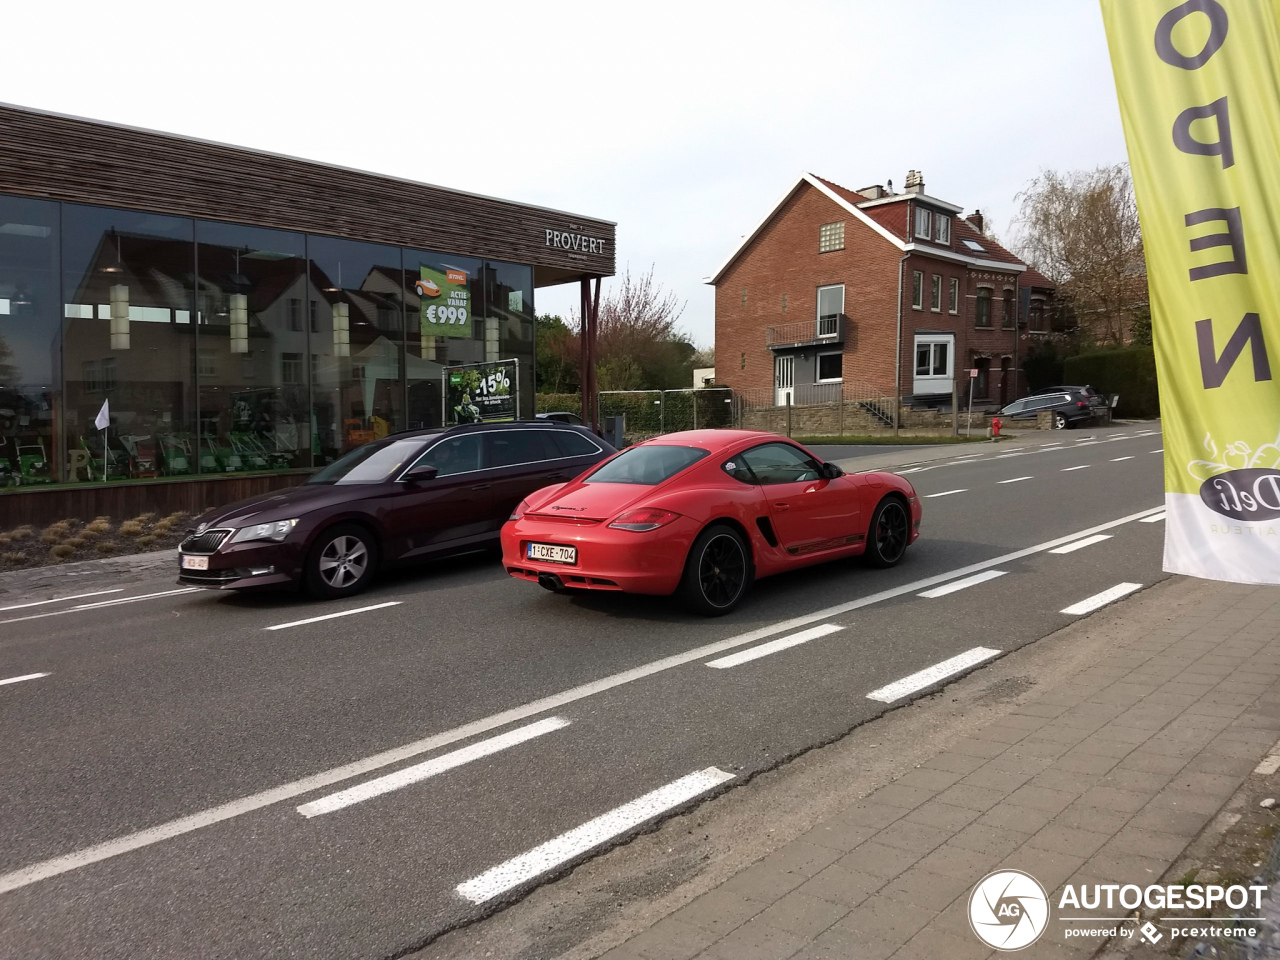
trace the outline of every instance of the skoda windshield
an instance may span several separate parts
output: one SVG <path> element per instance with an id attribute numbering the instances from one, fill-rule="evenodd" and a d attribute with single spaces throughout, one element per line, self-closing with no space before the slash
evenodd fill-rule
<path id="1" fill-rule="evenodd" d="M 309 484 L 373 484 L 387 482 L 394 479 L 408 464 L 412 463 L 434 437 L 422 436 L 410 439 L 376 441 L 357 448 L 323 469 L 308 480 Z"/>

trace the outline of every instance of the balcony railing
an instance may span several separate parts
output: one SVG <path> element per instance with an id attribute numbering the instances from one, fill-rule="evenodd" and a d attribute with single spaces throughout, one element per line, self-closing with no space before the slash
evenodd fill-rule
<path id="1" fill-rule="evenodd" d="M 808 321 L 799 321 L 768 327 L 766 333 L 766 344 L 771 348 L 775 348 L 830 344 L 842 344 L 844 340 L 847 317 L 841 314 Z"/>

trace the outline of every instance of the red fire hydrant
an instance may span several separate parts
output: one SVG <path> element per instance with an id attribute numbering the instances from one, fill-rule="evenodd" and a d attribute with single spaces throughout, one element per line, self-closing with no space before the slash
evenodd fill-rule
<path id="1" fill-rule="evenodd" d="M 1003 425 L 1001 420 L 997 417 L 993 417 L 991 424 L 993 438 L 998 438 Z"/>

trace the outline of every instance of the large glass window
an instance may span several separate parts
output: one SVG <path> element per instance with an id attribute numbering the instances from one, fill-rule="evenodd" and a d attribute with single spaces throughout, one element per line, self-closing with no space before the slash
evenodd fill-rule
<path id="1" fill-rule="evenodd" d="M 58 363 L 61 353 L 58 264 L 59 248 L 58 204 L 43 201 L 0 196 L 0 486 L 52 482 L 65 472 L 64 448 L 58 426 L 61 370 Z"/>
<path id="2" fill-rule="evenodd" d="M 309 399 L 302 358 L 308 353 L 308 333 L 300 319 L 307 290 L 304 235 L 228 224 L 201 221 L 196 224 L 199 278 L 198 290 L 200 458 L 201 472 L 218 473 L 311 466 Z"/>
<path id="3" fill-rule="evenodd" d="M 314 418 L 313 439 L 316 465 L 332 462 L 340 453 L 402 428 L 405 423 L 402 369 L 405 284 L 400 248 L 310 235 L 308 242 L 310 269 L 307 293 L 310 337 L 311 392 Z"/>
<path id="4" fill-rule="evenodd" d="M 534 411 L 535 395 L 531 361 L 535 351 L 533 284 L 532 267 L 488 260 L 485 265 L 485 305 L 483 314 L 486 322 L 486 359 L 518 359 L 519 417 L 531 417 Z M 497 333 L 497 344 L 490 339 L 495 325 Z"/>
<path id="5" fill-rule="evenodd" d="M 481 362 L 485 359 L 487 326 L 484 320 L 484 282 L 479 259 L 405 249 L 404 257 L 407 330 L 406 349 L 407 410 L 409 428 L 440 426 L 443 422 L 442 373 L 444 365 Z M 491 343 L 500 347 L 500 337 L 495 323 Z"/>
<path id="6" fill-rule="evenodd" d="M 988 327 L 992 326 L 991 312 L 992 290 L 986 287 L 978 288 L 975 309 L 975 327 Z"/>
<path id="7" fill-rule="evenodd" d="M 67 480 L 129 479 L 188 475 L 199 469 L 195 382 L 197 325 L 193 322 L 194 226 L 190 219 L 63 203 L 63 365 L 65 373 L 64 430 Z M 109 405 L 110 422 L 105 443 L 94 422 L 106 401 Z M 205 368 L 217 368 L 216 354 L 200 360 Z"/>

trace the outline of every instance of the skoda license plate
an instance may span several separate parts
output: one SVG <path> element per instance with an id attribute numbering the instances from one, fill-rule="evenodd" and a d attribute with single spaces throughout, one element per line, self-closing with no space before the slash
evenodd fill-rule
<path id="1" fill-rule="evenodd" d="M 529 543 L 527 547 L 527 558 L 531 560 L 539 560 L 556 563 L 569 564 L 576 564 L 576 547 L 536 543 Z"/>
<path id="2" fill-rule="evenodd" d="M 209 570 L 209 558 L 206 556 L 189 556 L 185 555 L 181 557 L 181 565 L 183 569 L 198 570 Z"/>

